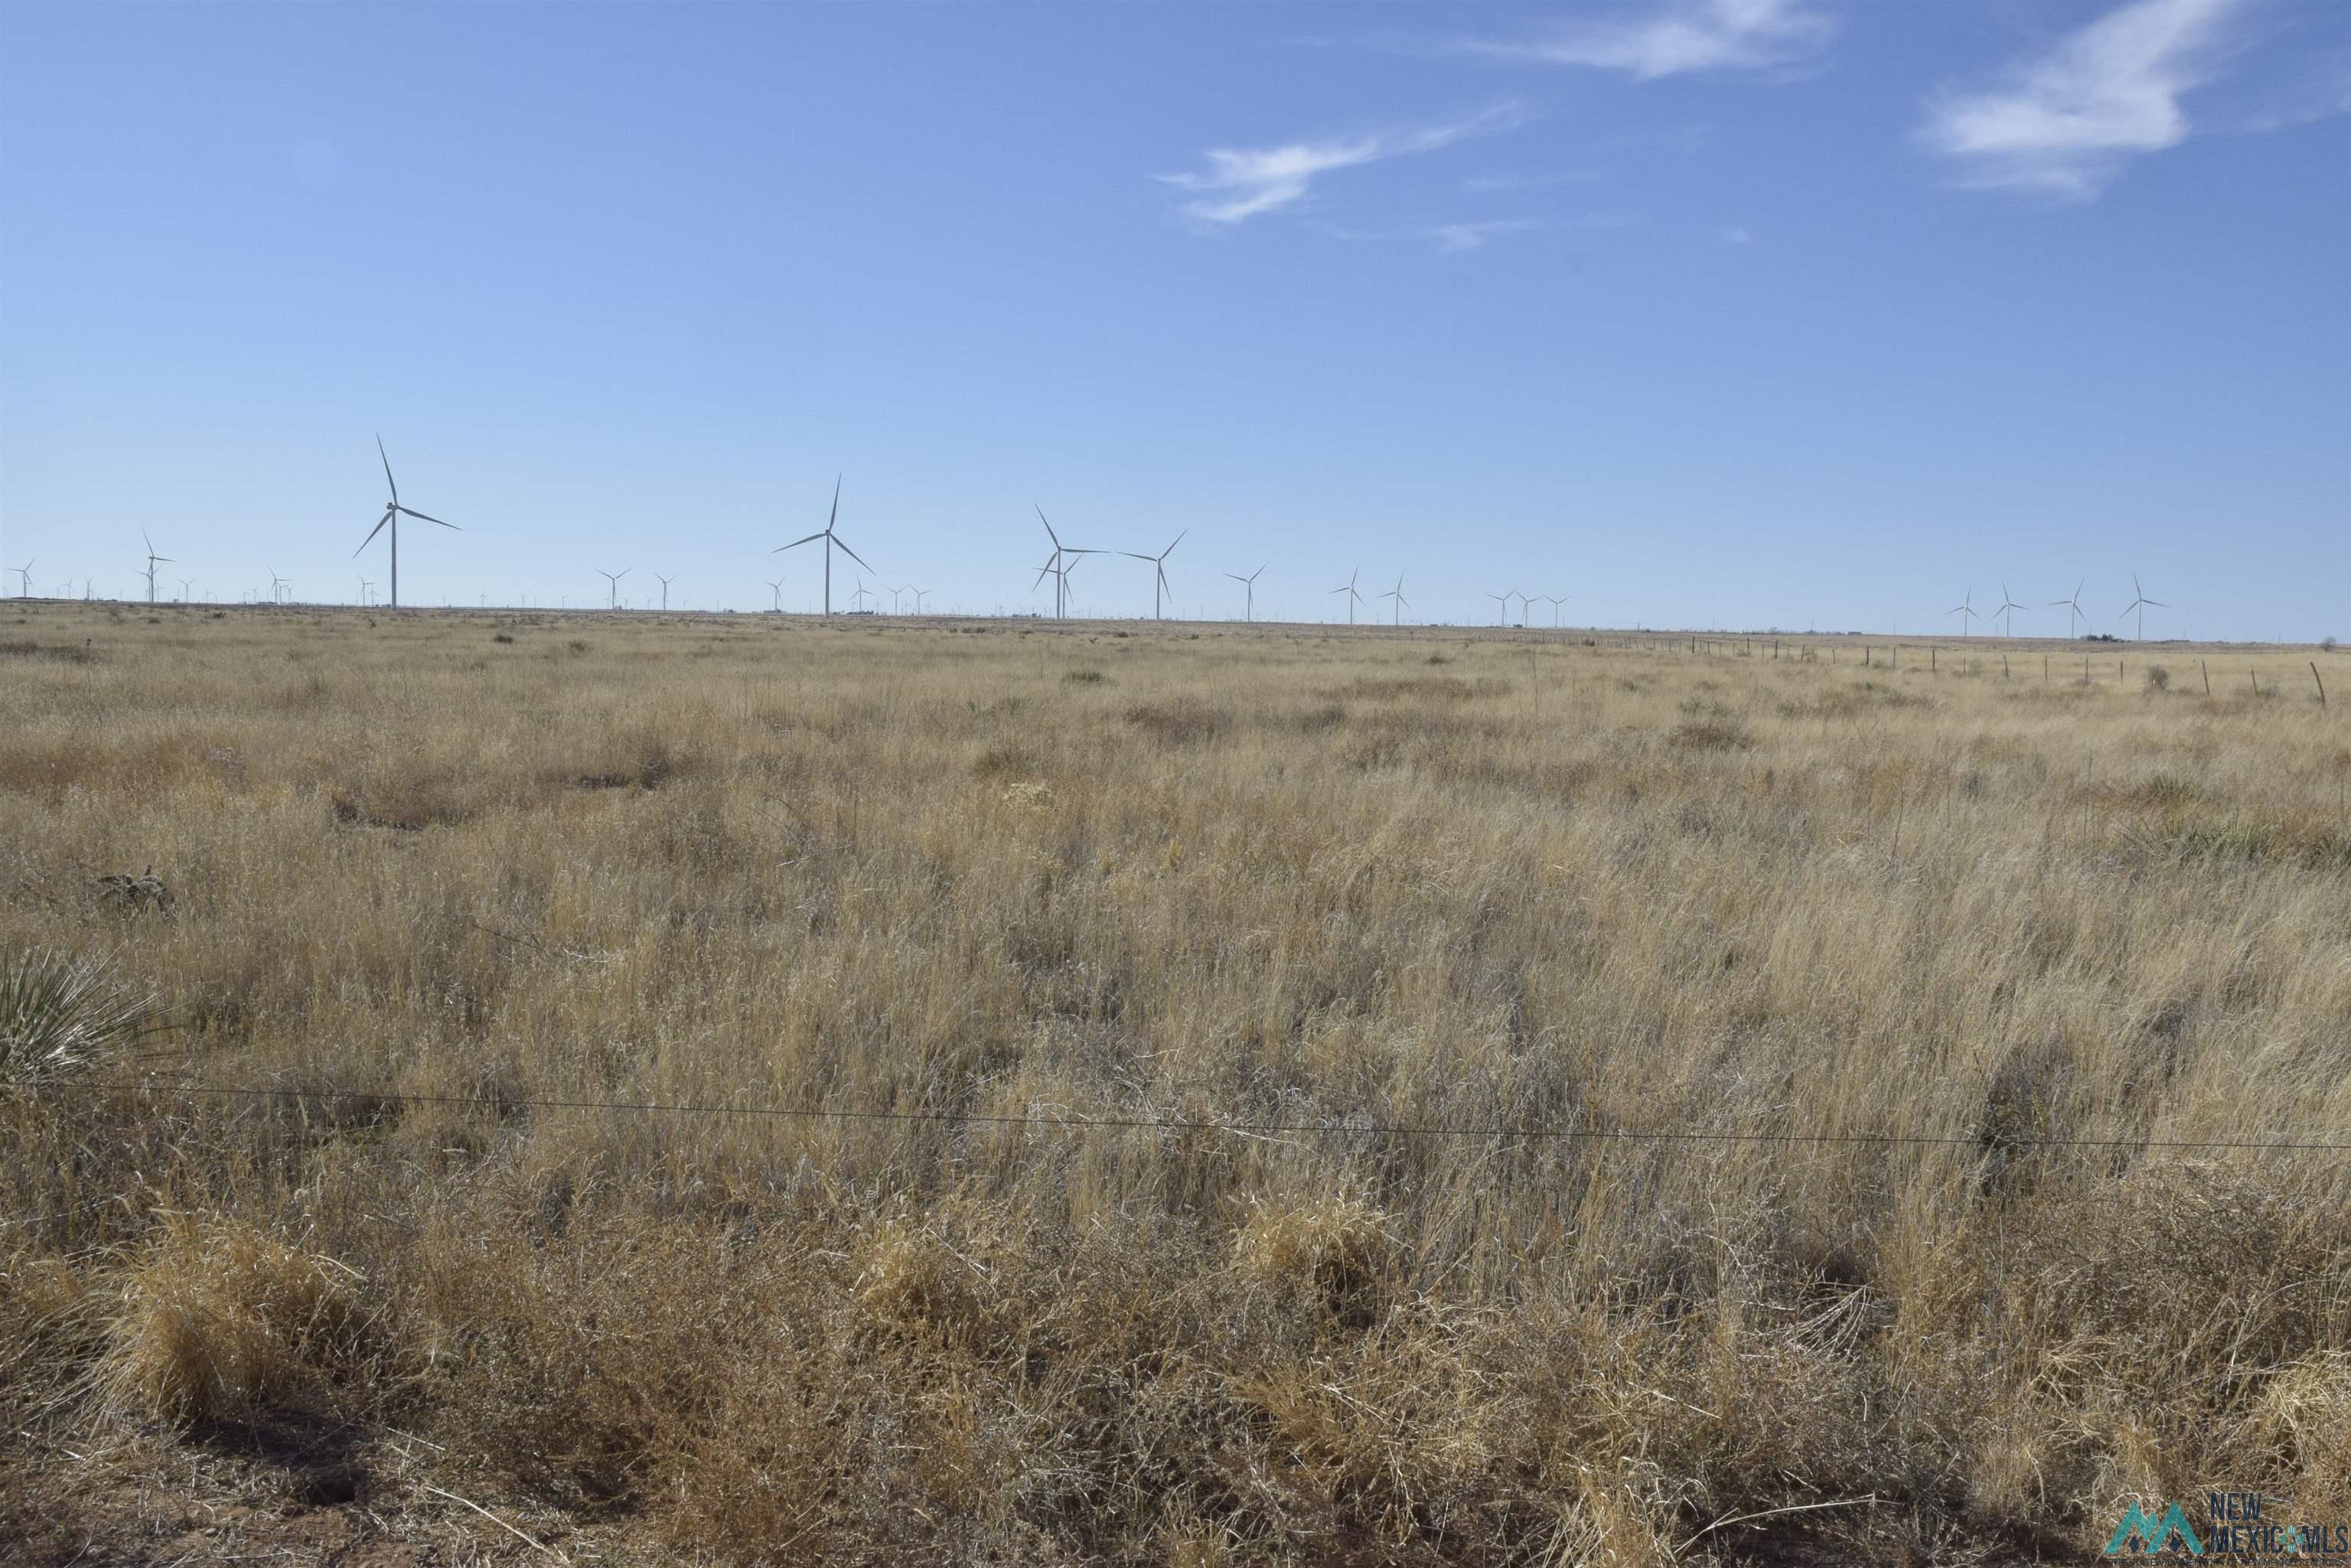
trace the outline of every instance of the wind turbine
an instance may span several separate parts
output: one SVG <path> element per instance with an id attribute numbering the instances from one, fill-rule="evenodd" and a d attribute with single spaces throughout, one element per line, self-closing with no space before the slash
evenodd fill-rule
<path id="1" fill-rule="evenodd" d="M 662 586 L 662 609 L 665 613 L 667 607 L 667 596 L 669 584 L 674 580 L 675 573 L 665 577 L 659 574 L 654 574 Z"/>
<path id="2" fill-rule="evenodd" d="M 780 580 L 768 581 L 767 585 L 770 587 L 774 596 L 773 609 L 777 612 L 781 612 L 780 593 L 781 584 Z"/>
<path id="3" fill-rule="evenodd" d="M 2075 617 L 2086 622 L 2086 612 L 2082 611 L 2078 603 L 2079 593 L 2086 583 L 2086 578 L 2078 582 L 2074 594 L 2066 599 L 2050 602 L 2050 608 L 2062 606 L 2069 608 L 2069 622 L 2068 637 L 2071 641 L 2074 634 Z"/>
<path id="4" fill-rule="evenodd" d="M 1565 596 L 1544 595 L 1540 597 L 1554 606 L 1554 629 L 1561 625 L 1561 612 L 1565 601 Z"/>
<path id="5" fill-rule="evenodd" d="M 359 580 L 362 597 L 361 601 L 363 607 L 371 603 L 371 591 L 374 584 L 370 580 L 361 576 Z"/>
<path id="6" fill-rule="evenodd" d="M 274 572 L 274 568 L 269 568 L 271 601 L 275 605 L 282 602 L 284 590 L 290 587 L 290 580 L 283 579 Z"/>
<path id="7" fill-rule="evenodd" d="M 183 590 L 181 602 L 184 604 L 193 587 L 192 580 L 177 580 Z"/>
<path id="8" fill-rule="evenodd" d="M 390 581 L 390 607 L 395 610 L 399 607 L 398 591 L 398 518 L 403 515 L 458 531 L 456 526 L 405 507 L 398 502 L 397 488 L 379 434 L 379 450 L 392 495 L 383 516 L 354 553 L 354 559 L 388 524 L 391 528 L 390 547 L 391 568 Z"/>
<path id="9" fill-rule="evenodd" d="M 155 603 L 155 567 L 159 562 L 169 563 L 172 558 L 163 558 L 157 555 L 152 549 L 152 540 L 142 529 L 142 540 L 147 546 L 145 575 L 149 590 L 149 604 Z"/>
<path id="10" fill-rule="evenodd" d="M 2012 616 L 2014 612 L 2029 608 L 2013 602 L 2002 579 L 2002 605 L 1994 612 L 2004 616 L 2003 636 L 2012 638 Z"/>
<path id="11" fill-rule="evenodd" d="M 1351 574 L 1350 580 L 1347 584 L 1329 591 L 1333 595 L 1343 594 L 1347 596 L 1348 622 L 1352 626 L 1354 622 L 1355 610 L 1362 597 L 1357 591 L 1356 584 L 1360 575 L 1359 564 Z"/>
<path id="12" fill-rule="evenodd" d="M 863 599 L 872 598 L 878 602 L 878 595 L 864 588 L 861 574 L 857 580 L 857 585 L 852 596 L 852 609 L 862 609 Z"/>
<path id="13" fill-rule="evenodd" d="M 1498 624 L 1507 626 L 1507 607 L 1509 599 L 1512 596 L 1509 591 L 1499 594 L 1489 593 L 1485 596 L 1496 598 L 1500 608 Z"/>
<path id="14" fill-rule="evenodd" d="M 2134 573 L 2135 600 L 2132 604 L 2126 607 L 2123 613 L 2137 612 L 2137 640 L 2144 642 L 2144 607 L 2168 608 L 2164 602 L 2148 600 L 2145 597 L 2137 578 Z"/>
<path id="15" fill-rule="evenodd" d="M 1188 532 L 1187 528 L 1156 557 L 1143 555 L 1133 552 L 1118 552 L 1130 558 L 1149 561 L 1155 565 L 1155 599 L 1154 620 L 1161 619 L 1161 595 L 1163 589 L 1172 592 L 1164 571 L 1164 560 Z"/>
<path id="16" fill-rule="evenodd" d="M 1963 639 L 1968 633 L 1969 622 L 1978 615 L 1972 611 L 1971 604 L 1972 591 L 1970 586 L 1961 606 L 1956 607 L 1945 612 L 1962 616 L 1962 631 L 1960 634 Z"/>
<path id="17" fill-rule="evenodd" d="M 923 601 L 927 598 L 929 591 L 910 587 L 909 591 L 916 596 L 916 605 L 915 613 L 919 616 L 925 613 Z"/>
<path id="18" fill-rule="evenodd" d="M 633 569 L 623 569 L 617 573 L 604 571 L 596 568 L 598 575 L 603 575 L 608 578 L 609 589 L 608 610 L 617 610 L 617 584 L 619 580 Z"/>
<path id="19" fill-rule="evenodd" d="M 1400 625 L 1401 610 L 1408 606 L 1408 602 L 1401 593 L 1401 587 L 1404 577 L 1400 574 L 1395 589 L 1379 597 L 1395 601 L 1394 624 Z"/>
<path id="20" fill-rule="evenodd" d="M 1256 571 L 1245 577 L 1229 573 L 1223 574 L 1233 580 L 1243 582 L 1247 595 L 1244 619 L 1253 622 L 1253 594 L 1254 581 L 1270 565 L 1269 561 Z"/>
<path id="21" fill-rule="evenodd" d="M 20 598 L 30 598 L 30 570 L 32 566 L 37 563 L 37 558 L 31 558 L 23 567 L 5 569 L 20 575 Z"/>
<path id="22" fill-rule="evenodd" d="M 835 533 L 841 478 L 837 475 L 836 490 L 827 525 L 824 529 L 777 549 L 770 553 L 778 553 L 820 539 L 824 540 L 824 614 L 831 615 L 831 552 L 836 546 L 861 566 L 871 567 L 842 541 L 839 540 Z"/>
<path id="23" fill-rule="evenodd" d="M 1054 545 L 1053 554 L 1045 569 L 1040 571 L 1039 583 L 1048 572 L 1055 577 L 1057 585 L 1056 602 L 1056 616 L 1065 619 L 1067 600 L 1066 582 L 1067 574 L 1074 566 L 1076 558 L 1099 551 L 1063 546 L 1041 510 L 1040 505 L 1036 509 Z"/>

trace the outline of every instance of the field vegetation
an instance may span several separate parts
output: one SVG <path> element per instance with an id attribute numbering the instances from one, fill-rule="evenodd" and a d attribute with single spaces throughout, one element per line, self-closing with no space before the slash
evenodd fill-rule
<path id="1" fill-rule="evenodd" d="M 2091 1561 L 2126 1504 L 2261 1490 L 2274 1519 L 2351 1522 L 2351 737 L 2294 651 L 2102 649 L 2082 685 L 2078 648 L 1948 643 L 1862 664 L 1854 640 L 1716 641 L 1487 631 L 105 609 L 0 610 L 0 1530 L 47 1562 L 225 1560 L 336 1520 L 345 1560 L 1235 1565 Z"/>

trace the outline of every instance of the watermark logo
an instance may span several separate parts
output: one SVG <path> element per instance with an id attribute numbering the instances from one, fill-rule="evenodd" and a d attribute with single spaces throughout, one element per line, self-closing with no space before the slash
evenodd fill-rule
<path id="1" fill-rule="evenodd" d="M 2154 1554 L 2167 1551 L 2176 1542 L 2184 1546 L 2189 1555 L 2204 1556 L 2204 1544 L 2189 1523 L 2181 1507 L 2175 1501 L 2158 1521 L 2132 1502 L 2106 1544 L 2104 1554 L 2110 1557 L 2129 1554 Z"/>
<path id="2" fill-rule="evenodd" d="M 2106 1558 L 2209 1558 L 2217 1563 L 2243 1563 L 2287 1559 L 2343 1563 L 2351 1560 L 2351 1526 L 2282 1521 L 2269 1506 L 2281 1501 L 2250 1490 L 2205 1493 L 2205 1522 L 2200 1535 L 2179 1503 L 2171 1501 L 2158 1518 L 2136 1501 L 2130 1503 L 2104 1548 Z"/>

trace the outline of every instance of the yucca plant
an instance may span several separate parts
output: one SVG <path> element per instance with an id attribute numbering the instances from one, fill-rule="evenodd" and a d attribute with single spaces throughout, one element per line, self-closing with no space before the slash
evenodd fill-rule
<path id="1" fill-rule="evenodd" d="M 0 1083 L 22 1084 L 45 1081 L 94 1063 L 111 1049 L 138 1040 L 162 1025 L 165 1008 L 152 991 L 120 983 L 111 956 L 82 957 L 42 948 L 23 951 L 0 972 Z"/>

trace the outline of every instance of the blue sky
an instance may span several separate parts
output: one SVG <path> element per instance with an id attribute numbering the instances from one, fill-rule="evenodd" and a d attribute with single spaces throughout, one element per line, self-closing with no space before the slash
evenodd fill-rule
<path id="1" fill-rule="evenodd" d="M 402 530 L 405 600 L 601 603 L 603 567 L 642 604 L 663 571 L 692 605 L 811 607 L 821 563 L 769 549 L 818 528 L 842 472 L 841 533 L 889 583 L 929 587 L 934 607 L 1050 609 L 1039 503 L 1074 544 L 1155 552 L 1188 528 L 1167 566 L 1180 613 L 1237 614 L 1239 573 L 1259 567 L 1259 613 L 1322 617 L 1353 567 L 1427 620 L 1490 621 L 1492 591 L 1562 593 L 1584 623 L 1930 630 L 1965 591 L 2035 604 L 2018 631 L 2063 629 L 2043 603 L 2074 588 L 2109 631 L 2137 572 L 2160 601 L 2149 634 L 2312 638 L 2351 626 L 2351 8 L 2325 0 L 1840 4 L 1834 0 L 1644 0 L 1543 11 L 1456 6 L 0 6 L 0 563 L 131 595 L 144 528 L 203 596 L 234 600 L 277 570 L 302 598 L 349 599 L 385 575 L 381 544 L 350 559 L 382 507 L 380 432 L 411 504 L 465 528 Z M 1071 576 L 1083 612 L 1148 613 L 1150 567 L 1108 558 Z"/>

